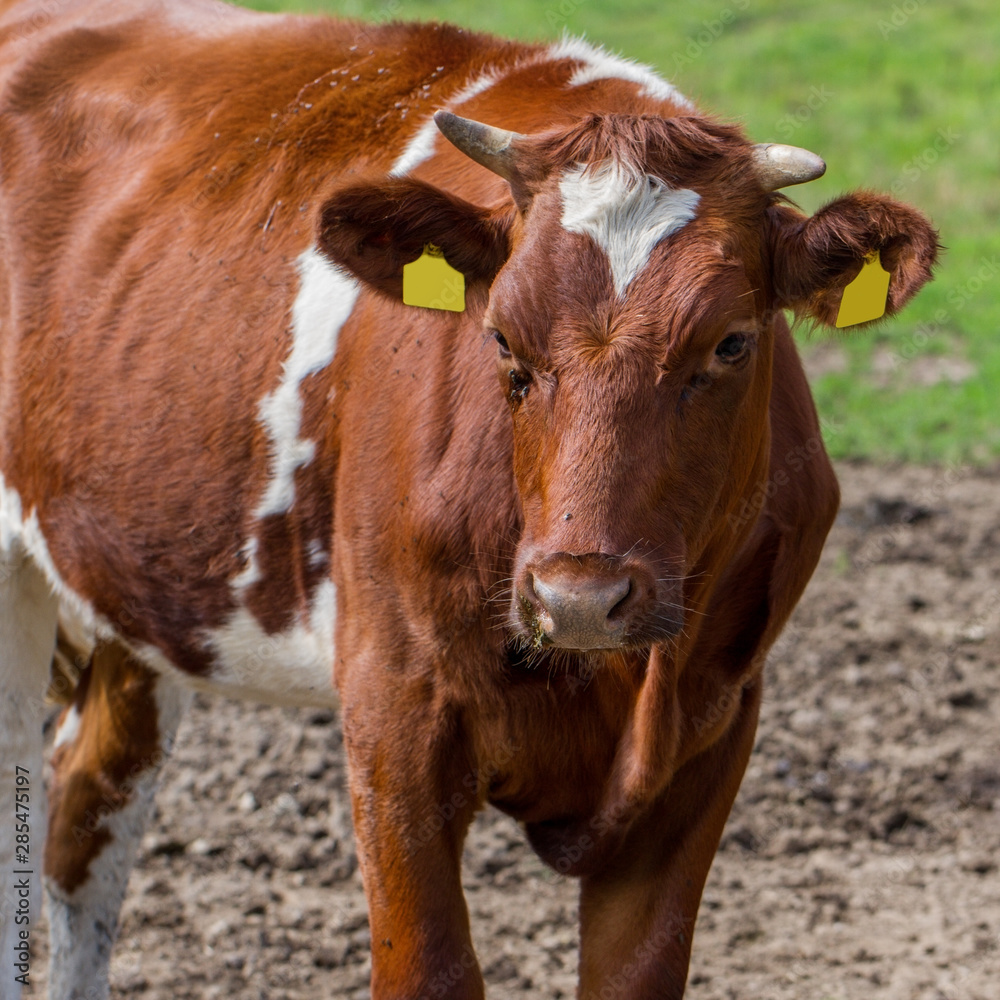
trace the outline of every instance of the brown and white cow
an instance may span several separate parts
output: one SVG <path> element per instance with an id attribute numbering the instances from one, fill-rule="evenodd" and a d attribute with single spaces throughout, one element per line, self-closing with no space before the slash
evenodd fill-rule
<path id="1" fill-rule="evenodd" d="M 18 995 L 18 945 L 39 915 L 43 836 L 41 715 L 58 625 L 91 659 L 56 735 L 44 857 L 51 941 L 51 998 L 104 998 L 117 917 L 161 765 L 192 686 L 283 702 L 342 705 L 354 818 L 373 935 L 373 997 L 414 1000 L 451 982 L 449 997 L 482 998 L 479 970 L 441 979 L 472 950 L 458 867 L 468 822 L 487 801 L 519 819 L 542 858 L 581 884 L 580 997 L 681 997 L 701 890 L 754 740 L 764 658 L 812 574 L 839 497 L 783 308 L 832 326 L 844 288 L 875 250 L 889 273 L 888 313 L 898 310 L 929 277 L 937 238 L 920 213 L 875 193 L 847 194 L 807 219 L 775 191 L 822 173 L 822 160 L 799 149 L 753 146 L 739 128 L 707 117 L 652 71 L 575 40 L 529 46 L 434 24 L 378 26 L 253 14 L 206 0 L 43 0 L 3 5 L 0 21 L 0 853 L 5 908 L 0 937 L 0 998 Z M 464 312 L 404 305 L 401 269 L 433 244 L 465 278 Z M 13 798 L 27 773 L 30 809 Z"/>

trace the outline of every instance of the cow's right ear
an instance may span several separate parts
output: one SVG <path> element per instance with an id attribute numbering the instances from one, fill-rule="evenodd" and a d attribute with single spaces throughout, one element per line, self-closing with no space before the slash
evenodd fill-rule
<path id="1" fill-rule="evenodd" d="M 878 194 L 858 192 L 836 199 L 808 218 L 786 204 L 773 205 L 768 211 L 774 283 L 774 303 L 780 308 L 790 308 L 801 316 L 807 316 L 829 327 L 835 326 L 844 288 L 858 275 L 867 258 L 878 251 L 881 265 L 890 274 L 885 316 L 895 313 L 928 281 L 939 250 L 937 233 L 922 213 L 909 206 Z"/>
<path id="2" fill-rule="evenodd" d="M 428 244 L 439 246 L 449 264 L 464 275 L 467 287 L 481 281 L 489 285 L 510 254 L 509 235 L 515 209 L 486 210 L 415 179 L 402 178 L 351 185 L 336 192 L 322 208 L 319 233 L 319 249 L 332 261 L 366 283 L 398 300 L 402 297 L 402 266 L 418 258 Z"/>

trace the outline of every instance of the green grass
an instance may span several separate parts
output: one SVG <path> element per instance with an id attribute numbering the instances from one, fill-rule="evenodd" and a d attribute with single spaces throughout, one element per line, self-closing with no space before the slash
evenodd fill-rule
<path id="1" fill-rule="evenodd" d="M 776 0 L 720 0 L 716 5 L 680 0 L 665 4 L 651 0 L 509 0 L 491 5 L 456 0 L 261 0 L 247 4 L 261 9 L 333 12 L 370 19 L 440 19 L 531 40 L 557 37 L 565 28 L 653 66 L 707 109 L 744 124 L 754 139 L 791 142 L 818 151 L 829 164 L 825 177 L 792 193 L 808 212 L 846 190 L 861 187 L 890 191 L 931 215 L 947 249 L 934 281 L 901 316 L 870 332 L 838 335 L 838 364 L 813 380 L 817 403 L 828 424 L 827 443 L 834 456 L 925 461 L 992 463 L 1000 452 L 1000 326 L 1000 9 L 993 0 L 961 0 L 943 5 L 924 0 L 890 0 L 872 5 L 858 0 L 794 5 Z M 969 378 L 932 384 L 938 358 L 963 362 Z M 817 352 L 822 334 L 798 331 L 805 355 Z"/>

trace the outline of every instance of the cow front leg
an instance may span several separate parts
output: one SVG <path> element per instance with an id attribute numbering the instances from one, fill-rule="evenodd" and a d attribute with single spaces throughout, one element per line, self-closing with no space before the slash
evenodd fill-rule
<path id="1" fill-rule="evenodd" d="M 45 852 L 45 880 L 50 929 L 50 1000 L 102 1000 L 108 996 L 108 966 L 117 932 L 120 907 L 149 815 L 163 763 L 170 752 L 189 694 L 174 681 L 150 671 L 117 643 L 100 643 L 81 677 L 74 702 L 64 713 L 57 731 L 49 796 L 49 831 Z"/>
<path id="2" fill-rule="evenodd" d="M 41 910 L 41 854 L 45 833 L 45 803 L 42 784 L 43 724 L 46 711 L 43 700 L 48 681 L 56 634 L 57 604 L 44 578 L 24 554 L 14 547 L 0 550 L 0 1000 L 18 1000 L 23 986 L 35 982 L 31 977 L 30 945 Z"/>
<path id="3" fill-rule="evenodd" d="M 602 870 L 581 879 L 580 1000 L 680 1000 L 684 993 L 694 928 L 704 884 L 752 749 L 759 707 L 760 680 L 742 689 L 742 704 L 724 737 L 682 766 L 661 798 L 631 828 L 618 852 Z"/>
<path id="4" fill-rule="evenodd" d="M 479 803 L 474 770 L 458 740 L 456 723 L 445 710 L 419 696 L 408 699 L 397 690 L 379 700 L 344 701 L 344 731 L 358 856 L 369 908 L 372 948 L 372 1000 L 416 1000 L 440 997 L 450 1000 L 482 1000 L 484 986 L 470 937 L 468 914 L 461 884 L 461 855 L 467 828 Z"/>

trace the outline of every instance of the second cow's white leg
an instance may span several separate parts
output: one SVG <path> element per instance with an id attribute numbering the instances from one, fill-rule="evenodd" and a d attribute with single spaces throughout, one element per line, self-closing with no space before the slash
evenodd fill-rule
<path id="1" fill-rule="evenodd" d="M 42 775 L 44 700 L 55 642 L 57 603 L 45 580 L 16 544 L 0 551 L 0 1000 L 17 1000 L 24 985 L 34 982 L 29 949 L 40 916 L 43 844 L 45 836 L 45 803 Z"/>
<path id="2" fill-rule="evenodd" d="M 162 767 L 173 745 L 176 732 L 191 695 L 170 678 L 151 672 L 117 644 L 100 644 L 82 677 L 76 700 L 61 722 L 52 759 L 53 775 L 50 796 L 50 827 L 45 859 L 47 904 L 50 928 L 50 971 L 49 1000 L 105 1000 L 109 993 L 108 968 L 117 933 L 120 908 L 151 810 Z"/>

